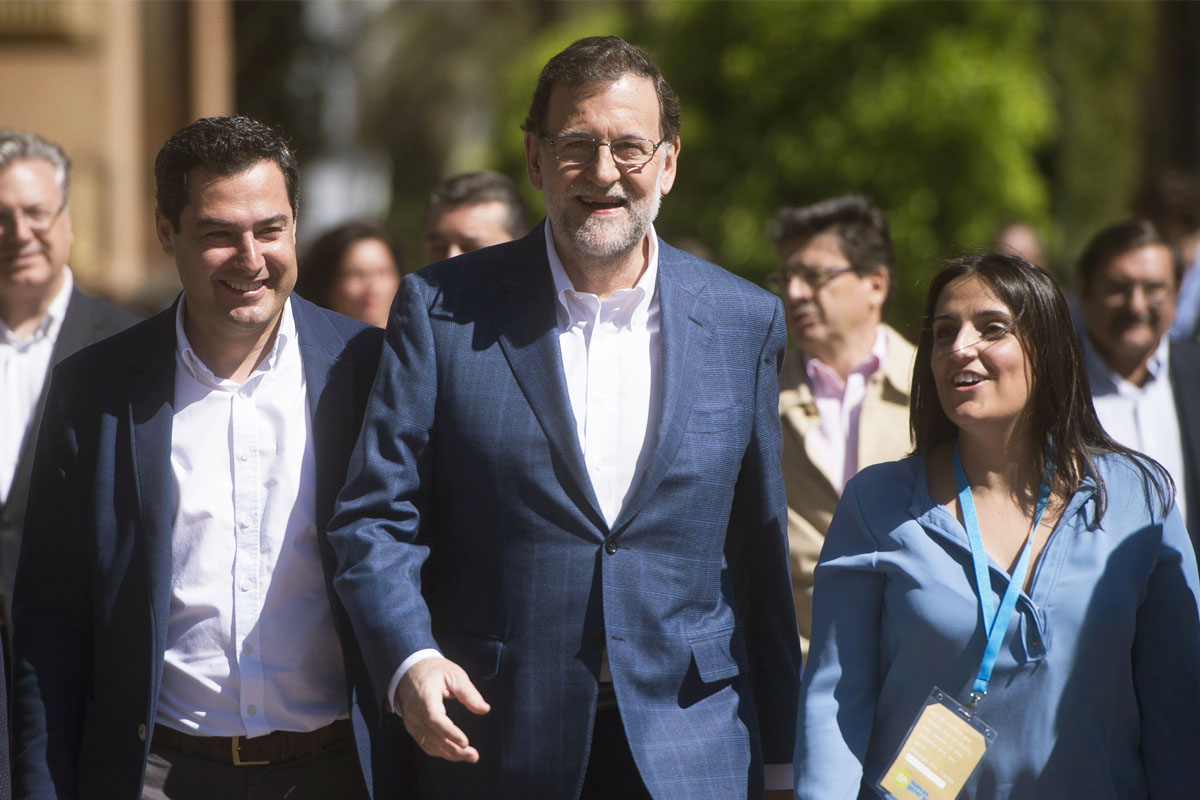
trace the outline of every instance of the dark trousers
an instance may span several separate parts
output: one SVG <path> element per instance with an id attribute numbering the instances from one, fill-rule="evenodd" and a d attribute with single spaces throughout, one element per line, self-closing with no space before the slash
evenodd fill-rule
<path id="1" fill-rule="evenodd" d="M 277 764 L 260 766 L 234 766 L 155 744 L 151 748 L 141 800 L 293 800 L 327 800 L 332 799 L 367 800 L 369 796 L 364 783 L 353 738 L 346 738 L 308 756 Z"/>
<path id="2" fill-rule="evenodd" d="M 642 781 L 629 747 L 618 708 L 597 709 L 591 748 L 582 791 L 578 800 L 654 800 Z"/>

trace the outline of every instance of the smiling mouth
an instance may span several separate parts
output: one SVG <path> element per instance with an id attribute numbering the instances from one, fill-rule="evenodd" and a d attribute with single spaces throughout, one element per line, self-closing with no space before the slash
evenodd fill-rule
<path id="1" fill-rule="evenodd" d="M 246 282 L 228 280 L 223 280 L 222 283 L 233 290 L 244 293 L 250 293 L 260 288 L 265 284 L 265 280 L 261 280 Z"/>
<path id="2" fill-rule="evenodd" d="M 578 196 L 576 199 L 588 208 L 596 210 L 609 210 L 624 207 L 627 201 L 622 197 L 592 197 Z"/>
<path id="3" fill-rule="evenodd" d="M 957 388 L 969 387 L 977 385 L 983 381 L 982 377 L 978 375 L 969 373 L 960 373 L 952 377 L 952 384 Z"/>

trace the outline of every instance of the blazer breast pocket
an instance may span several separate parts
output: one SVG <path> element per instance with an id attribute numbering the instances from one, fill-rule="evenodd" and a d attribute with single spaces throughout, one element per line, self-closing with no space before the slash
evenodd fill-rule
<path id="1" fill-rule="evenodd" d="M 721 406 L 694 406 L 689 416 L 687 430 L 693 433 L 712 433 L 725 431 L 736 428 L 740 424 L 749 416 L 749 410 L 737 405 L 732 404 Z"/>

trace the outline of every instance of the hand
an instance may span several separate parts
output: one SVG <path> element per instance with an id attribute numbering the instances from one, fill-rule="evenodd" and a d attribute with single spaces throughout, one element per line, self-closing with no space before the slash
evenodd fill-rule
<path id="1" fill-rule="evenodd" d="M 447 659 L 438 657 L 421 660 L 411 666 L 400 680 L 396 692 L 396 707 L 400 709 L 405 727 L 422 750 L 430 755 L 451 761 L 475 763 L 479 760 L 478 751 L 469 745 L 468 737 L 452 722 L 446 712 L 444 702 L 447 697 L 456 699 L 473 714 L 486 714 L 490 709 L 463 669 Z"/>
<path id="2" fill-rule="evenodd" d="M 765 800 L 794 800 L 795 794 L 793 790 L 766 790 L 764 793 Z"/>

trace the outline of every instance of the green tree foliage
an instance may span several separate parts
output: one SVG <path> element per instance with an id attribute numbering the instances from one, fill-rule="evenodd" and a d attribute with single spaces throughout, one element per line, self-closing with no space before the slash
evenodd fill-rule
<path id="1" fill-rule="evenodd" d="M 582 34 L 616 33 L 648 49 L 681 96 L 684 116 L 679 177 L 657 225 L 666 238 L 696 237 L 710 246 L 724 265 L 757 282 L 774 266 L 774 251 L 765 234 L 766 223 L 781 206 L 806 204 L 835 195 L 859 191 L 873 196 L 889 217 L 898 254 L 892 318 L 910 321 L 920 306 L 926 279 L 941 257 L 968 246 L 981 247 L 1000 222 L 1017 216 L 1045 225 L 1050 206 L 1049 187 L 1036 158 L 1054 134 L 1056 119 L 1039 44 L 1046 8 L 1030 2 L 907 2 L 859 0 L 852 2 L 662 2 L 639 6 L 603 7 L 546 30 L 510 75 L 508 85 L 523 87 L 519 104 L 515 90 L 508 95 L 523 116 L 537 71 L 544 59 Z M 502 124 L 501 139 L 511 143 L 511 124 Z"/>

